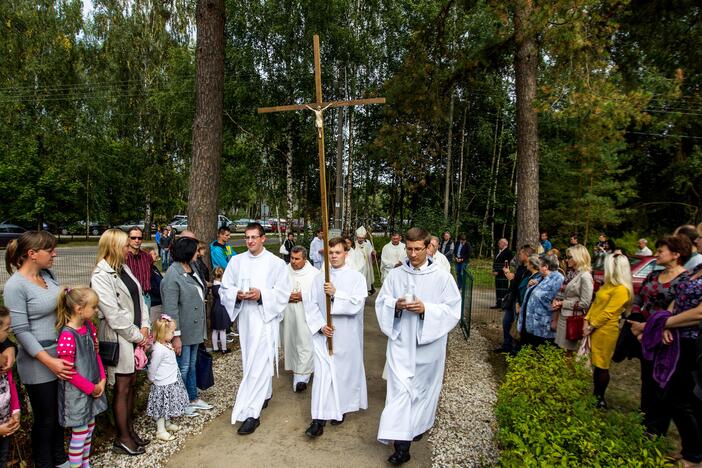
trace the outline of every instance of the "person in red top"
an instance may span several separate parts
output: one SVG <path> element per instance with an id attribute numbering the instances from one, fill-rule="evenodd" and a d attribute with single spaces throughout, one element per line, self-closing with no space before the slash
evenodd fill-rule
<path id="1" fill-rule="evenodd" d="M 58 357 L 72 363 L 76 372 L 69 380 L 60 380 L 59 385 L 59 422 L 61 426 L 71 428 L 71 436 L 68 454 L 70 467 L 89 466 L 92 434 L 95 426 L 95 417 L 107 409 L 107 401 L 105 396 L 106 374 L 100 357 L 97 351 L 98 346 L 97 333 L 92 321 L 97 316 L 99 297 L 91 288 L 62 288 L 57 303 L 57 322 L 56 327 L 59 331 L 57 346 Z"/>
<path id="2" fill-rule="evenodd" d="M 125 262 L 139 282 L 141 286 L 146 304 L 149 309 L 151 308 L 151 295 L 150 297 L 152 268 L 153 259 L 150 254 L 141 248 L 143 240 L 143 232 L 140 227 L 135 226 L 128 231 L 128 252 L 125 258 Z"/>
<path id="3" fill-rule="evenodd" d="M 6 466 L 9 452 L 9 436 L 18 430 L 20 426 L 20 405 L 17 390 L 13 378 L 11 368 L 5 372 L 0 374 L 0 466 Z M 0 343 L 7 341 L 11 321 L 10 312 L 7 308 L 0 306 Z M 0 360 L 5 360 L 4 356 L 0 355 Z"/>

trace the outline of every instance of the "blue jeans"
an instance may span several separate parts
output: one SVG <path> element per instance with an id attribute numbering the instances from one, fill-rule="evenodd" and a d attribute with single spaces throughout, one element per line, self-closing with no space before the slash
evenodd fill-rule
<path id="1" fill-rule="evenodd" d="M 166 249 L 164 249 L 161 257 L 162 259 L 162 270 L 165 274 L 166 271 L 170 265 L 171 262 L 170 251 Z"/>
<path id="2" fill-rule="evenodd" d="M 191 345 L 183 345 L 180 356 L 176 356 L 181 375 L 189 397 L 190 401 L 195 401 L 198 397 L 198 393 L 196 385 L 196 362 L 197 358 L 198 344 Z"/>
<path id="3" fill-rule="evenodd" d="M 512 323 L 516 317 L 515 301 L 510 301 L 513 303 L 508 307 L 503 309 L 502 327 L 503 329 L 503 342 L 502 346 L 503 350 L 508 351 L 514 350 L 514 341 L 510 333 Z"/>
<path id="4" fill-rule="evenodd" d="M 458 263 L 455 264 L 456 270 L 456 277 L 459 288 L 463 288 L 464 275 L 466 264 L 464 259 L 464 262 Z"/>

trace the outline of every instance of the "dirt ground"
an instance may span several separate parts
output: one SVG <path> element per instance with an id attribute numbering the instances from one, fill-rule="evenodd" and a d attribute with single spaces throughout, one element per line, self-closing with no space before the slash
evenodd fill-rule
<path id="1" fill-rule="evenodd" d="M 230 424 L 231 413 L 228 411 L 207 425 L 201 434 L 191 438 L 182 450 L 172 456 L 167 466 L 175 468 L 185 466 L 218 467 L 287 467 L 294 466 L 317 467 L 362 467 L 387 466 L 386 459 L 393 451 L 391 447 L 379 443 L 376 439 L 380 414 L 383 408 L 386 390 L 385 382 L 381 377 L 385 359 L 386 340 L 378 328 L 372 298 L 365 307 L 365 366 L 368 389 L 368 409 L 347 415 L 345 422 L 339 426 L 326 425 L 324 435 L 316 439 L 310 439 L 303 433 L 311 422 L 310 409 L 310 390 L 297 394 L 292 391 L 292 375 L 284 371 L 282 361 L 280 377 L 273 378 L 273 397 L 267 409 L 262 411 L 261 424 L 254 434 L 240 437 L 235 431 L 239 427 Z M 411 449 L 412 460 L 404 466 L 411 467 L 427 467 L 431 465 L 431 448 L 426 436 L 422 441 L 413 443 Z M 232 403 L 237 389 L 232 387 Z"/>

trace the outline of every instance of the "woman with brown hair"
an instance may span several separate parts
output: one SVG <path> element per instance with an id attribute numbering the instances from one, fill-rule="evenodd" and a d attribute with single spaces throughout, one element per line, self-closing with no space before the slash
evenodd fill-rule
<path id="1" fill-rule="evenodd" d="M 32 409 L 33 421 L 31 434 L 34 465 L 38 467 L 54 467 L 67 462 L 64 446 L 64 431 L 58 420 L 58 379 L 70 379 L 74 373 L 71 363 L 57 358 L 56 346 L 58 333 L 55 327 L 57 301 L 60 291 L 59 284 L 50 271 L 55 257 L 56 238 L 46 231 L 28 231 L 9 243 L 5 255 L 7 272 L 13 274 L 5 285 L 3 295 L 5 306 L 11 310 L 12 329 L 19 344 L 17 367 L 20 378 L 27 391 Z"/>
<path id="2" fill-rule="evenodd" d="M 139 455 L 145 452 L 144 447 L 151 441 L 142 439 L 135 431 L 133 425 L 133 415 L 136 381 L 134 350 L 138 344 L 145 344 L 149 335 L 149 315 L 140 284 L 124 261 L 128 247 L 127 234 L 118 229 L 109 229 L 103 233 L 99 241 L 97 264 L 92 274 L 91 287 L 97 292 L 100 299 L 99 306 L 99 342 L 118 343 L 118 361 L 110 365 L 106 363 L 108 382 L 114 385 L 113 400 L 113 411 L 117 433 L 113 445 L 113 451 L 130 455 Z"/>

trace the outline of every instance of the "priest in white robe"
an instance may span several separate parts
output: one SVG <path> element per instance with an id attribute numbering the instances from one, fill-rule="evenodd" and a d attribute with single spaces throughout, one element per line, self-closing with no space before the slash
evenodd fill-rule
<path id="1" fill-rule="evenodd" d="M 431 240 L 428 247 L 428 252 L 434 261 L 435 264 L 441 269 L 450 273 L 451 271 L 451 267 L 449 262 L 447 258 L 439 249 L 439 239 L 435 236 L 431 236 Z"/>
<path id="2" fill-rule="evenodd" d="M 320 228 L 316 234 L 316 235 L 312 240 L 310 246 L 310 253 L 309 251 L 310 260 L 313 266 L 319 270 L 322 268 L 323 258 L 324 257 L 323 253 L 324 245 L 322 235 L 323 237 L 323 232 Z"/>
<path id="3" fill-rule="evenodd" d="M 365 228 L 362 226 L 356 230 L 356 245 L 355 247 L 363 256 L 366 266 L 364 274 L 366 279 L 367 289 L 370 294 L 375 293 L 374 282 L 375 275 L 374 268 L 374 262 L 376 253 L 371 242 L 367 239 L 368 233 Z"/>
<path id="4" fill-rule="evenodd" d="M 237 432 L 241 435 L 253 433 L 258 426 L 261 410 L 267 406 L 272 394 L 272 377 L 278 366 L 279 324 L 287 307 L 291 289 L 286 265 L 284 261 L 264 248 L 265 232 L 259 223 L 250 223 L 245 230 L 245 238 L 248 252 L 231 258 L 225 271 L 219 293 L 222 302 L 233 321 L 238 317 L 243 373 L 232 411 L 231 422 L 243 421 Z"/>
<path id="5" fill-rule="evenodd" d="M 305 433 L 310 437 L 317 437 L 323 434 L 326 421 L 331 420 L 332 426 L 343 423 L 346 413 L 368 408 L 367 391 L 363 355 L 363 316 L 365 301 L 367 294 L 365 278 L 345 264 L 348 250 L 344 240 L 340 237 L 329 240 L 330 283 L 326 283 L 323 273 L 316 277 L 311 292 L 310 302 L 305 305 L 307 323 L 312 334 L 314 353 L 314 381 L 312 385 L 311 411 L 312 423 Z M 333 326 L 328 328 L 326 321 L 326 296 L 331 296 L 332 303 L 331 310 Z M 333 337 L 333 355 L 329 355 L 327 345 L 327 337 Z"/>
<path id="6" fill-rule="evenodd" d="M 406 256 L 405 248 L 405 244 L 401 242 L 401 237 L 399 233 L 395 232 L 391 236 L 391 241 L 382 248 L 381 255 L 381 280 L 384 282 L 390 270 L 401 265 L 402 261 Z"/>
<path id="7" fill-rule="evenodd" d="M 397 466 L 408 461 L 411 442 L 420 439 L 424 433 L 433 426 L 443 379 L 447 340 L 447 335 L 459 321 L 461 304 L 459 291 L 451 275 L 438 267 L 426 254 L 430 240 L 428 232 L 420 228 L 411 228 L 406 237 L 408 259 L 402 266 L 391 271 L 381 289 L 375 303 L 376 313 L 381 330 L 388 338 L 386 354 L 388 375 L 385 407 L 381 415 L 377 439 L 384 444 L 394 441 L 395 451 L 387 461 Z"/>
<path id="8" fill-rule="evenodd" d="M 288 269 L 292 291 L 290 295 L 289 302 L 284 312 L 283 327 L 283 340 L 285 364 L 285 370 L 293 371 L 293 392 L 299 392 L 306 390 L 313 370 L 312 336 L 306 322 L 304 304 L 309 301 L 311 288 L 314 278 L 321 273 L 306 260 L 307 252 L 303 246 L 294 246 L 290 252 L 290 261 Z"/>
<path id="9" fill-rule="evenodd" d="M 356 246 L 352 238 L 348 237 L 344 237 L 346 244 L 348 248 L 348 252 L 346 258 L 345 264 L 352 269 L 362 274 L 365 279 L 366 264 L 366 260 L 364 254 L 361 250 L 355 248 Z"/>

